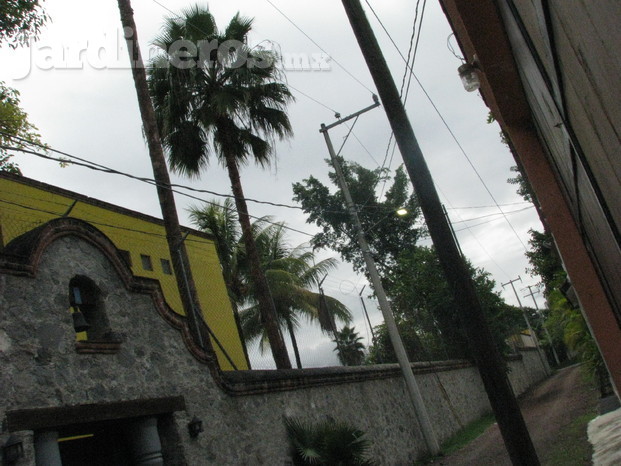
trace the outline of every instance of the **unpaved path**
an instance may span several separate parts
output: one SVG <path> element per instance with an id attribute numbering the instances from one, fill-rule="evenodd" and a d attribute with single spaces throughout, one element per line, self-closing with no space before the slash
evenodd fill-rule
<path id="1" fill-rule="evenodd" d="M 594 410 L 598 399 L 598 392 L 583 379 L 579 366 L 570 366 L 559 371 L 554 375 L 538 385 L 520 400 L 520 406 L 534 444 L 542 464 L 546 464 L 549 454 L 559 440 L 559 433 L 575 419 Z M 438 459 L 432 464 L 447 466 L 511 465 L 511 463 L 496 423 L 481 436 L 462 449 L 449 456 Z M 587 458 L 583 463 L 579 459 L 575 464 L 590 464 Z M 582 441 L 586 442 L 586 430 Z"/>

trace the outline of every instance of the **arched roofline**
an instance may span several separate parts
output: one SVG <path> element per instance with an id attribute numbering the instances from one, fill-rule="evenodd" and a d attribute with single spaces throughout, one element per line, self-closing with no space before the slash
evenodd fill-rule
<path id="1" fill-rule="evenodd" d="M 82 220 L 70 217 L 61 217 L 49 221 L 10 241 L 0 253 L 0 273 L 24 276 L 35 278 L 44 252 L 53 242 L 67 236 L 76 237 L 90 244 L 104 254 L 114 268 L 127 290 L 138 293 L 150 295 L 157 311 L 164 320 L 181 333 L 184 343 L 192 355 L 200 362 L 209 364 L 212 374 L 220 372 L 215 355 L 212 350 L 204 350 L 197 345 L 192 337 L 187 318 L 174 312 L 166 302 L 159 280 L 135 276 L 123 258 L 119 250 L 105 234 L 89 223 Z"/>

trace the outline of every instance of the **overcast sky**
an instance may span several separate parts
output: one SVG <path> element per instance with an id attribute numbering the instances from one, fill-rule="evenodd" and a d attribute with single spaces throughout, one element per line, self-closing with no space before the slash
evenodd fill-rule
<path id="1" fill-rule="evenodd" d="M 529 208 L 506 181 L 514 162 L 507 148 L 500 143 L 497 125 L 486 125 L 487 109 L 478 93 L 466 93 L 456 73 L 461 62 L 448 48 L 450 29 L 437 1 L 429 0 L 425 7 L 414 72 L 484 181 L 486 189 L 417 82 L 413 79 L 406 109 L 443 201 L 447 208 L 465 255 L 476 265 L 490 272 L 507 303 L 518 304 L 510 288 L 503 290 L 500 284 L 521 276 L 523 281 L 518 290 L 539 280 L 526 274 L 527 263 L 524 254 L 529 228 L 541 228 L 533 208 Z M 22 105 L 38 128 L 44 141 L 56 149 L 139 176 L 152 177 L 131 74 L 122 37 L 116 1 L 72 2 L 65 0 L 47 0 L 44 4 L 52 19 L 34 47 L 16 50 L 0 48 L 0 79 L 21 92 Z M 241 171 L 246 197 L 292 205 L 292 183 L 313 175 L 327 182 L 326 147 L 318 127 L 335 121 L 333 109 L 345 116 L 371 104 L 374 86 L 340 2 L 324 0 L 289 2 L 282 0 L 241 0 L 234 2 L 213 1 L 208 4 L 219 25 L 224 26 L 236 12 L 255 18 L 251 44 L 268 41 L 286 57 L 317 57 L 326 51 L 332 58 L 319 58 L 317 69 L 288 69 L 284 74 L 296 98 L 289 111 L 295 137 L 277 146 L 277 161 L 266 171 L 250 165 Z M 21 155 L 15 158 L 26 176 L 161 218 L 155 190 L 149 185 L 73 166 L 62 168 L 52 162 Z M 371 169 L 382 164 L 391 131 L 381 106 L 360 118 L 341 155 Z M 404 0 L 372 0 L 371 4 L 402 53 L 407 55 L 417 3 Z M 190 5 L 186 0 L 132 0 L 143 55 L 147 55 L 150 41 L 157 35 L 164 18 Z M 356 329 L 367 338 L 358 294 L 366 280 L 344 265 L 326 279 L 325 292 L 347 303 L 355 315 Z M 249 203 L 250 213 L 257 216 L 269 215 L 311 235 L 316 231 L 301 211 Z M 227 173 L 214 161 L 198 181 L 172 177 L 176 182 L 222 193 L 231 193 Z M 402 80 L 405 64 L 365 4 L 367 12 L 398 86 Z M 319 351 L 307 361 L 316 365 L 331 356 L 333 344 L 311 332 L 300 338 L 302 345 Z M 185 208 L 198 202 L 177 195 L 177 205 L 183 223 L 189 225 Z M 348 128 L 342 125 L 330 132 L 336 147 L 342 142 Z M 382 320 L 372 299 L 367 301 L 374 325 Z M 290 241 L 293 246 L 307 241 L 309 237 L 292 231 Z M 506 213 L 511 225 L 499 213 L 487 189 Z M 398 150 L 390 167 L 395 168 L 402 162 Z M 453 37 L 449 41 L 459 53 Z"/>

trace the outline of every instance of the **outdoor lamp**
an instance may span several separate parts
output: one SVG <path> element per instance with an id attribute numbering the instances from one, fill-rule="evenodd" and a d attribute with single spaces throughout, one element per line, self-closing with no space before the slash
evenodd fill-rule
<path id="1" fill-rule="evenodd" d="M 188 428 L 189 434 L 191 438 L 196 438 L 199 434 L 199 433 L 203 432 L 203 424 L 201 420 L 195 416 L 194 416 L 192 420 L 188 423 Z"/>
<path id="2" fill-rule="evenodd" d="M 24 457 L 24 452 L 23 445 L 22 441 L 14 435 L 10 435 L 6 442 L 2 448 L 4 465 L 5 464 L 9 465 L 14 463 L 18 460 Z"/>
<path id="3" fill-rule="evenodd" d="M 404 216 L 408 214 L 408 210 L 404 207 L 402 207 L 395 211 L 398 216 Z"/>
<path id="4" fill-rule="evenodd" d="M 465 90 L 468 92 L 472 92 L 478 90 L 480 87 L 480 79 L 478 73 L 478 68 L 474 62 L 472 63 L 467 63 L 463 64 L 458 68 L 458 72 Z"/>

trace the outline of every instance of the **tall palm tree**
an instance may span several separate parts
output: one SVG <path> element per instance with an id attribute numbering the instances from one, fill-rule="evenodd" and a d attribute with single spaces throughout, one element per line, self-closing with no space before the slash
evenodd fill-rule
<path id="1" fill-rule="evenodd" d="M 340 362 L 346 366 L 350 366 L 361 365 L 364 360 L 365 354 L 364 350 L 365 346 L 361 343 L 362 337 L 354 330 L 356 329 L 345 325 L 341 330 L 336 332 L 336 335 L 334 340 L 337 345 L 336 351 Z"/>
<path id="2" fill-rule="evenodd" d="M 345 323 L 351 322 L 351 313 L 339 300 L 310 290 L 318 286 L 323 276 L 336 266 L 336 259 L 330 258 L 315 263 L 314 254 L 300 247 L 289 248 L 284 239 L 284 223 L 262 225 L 260 221 L 254 223 L 261 228 L 256 232 L 257 244 L 260 252 L 262 265 L 272 293 L 280 326 L 289 333 L 298 369 L 302 367 L 301 359 L 296 337 L 296 332 L 300 327 L 302 320 L 318 323 L 323 332 L 332 332 L 334 328 L 331 324 L 337 319 Z M 248 301 L 249 305 L 239 314 L 245 338 L 249 340 L 260 338 L 260 346 L 262 350 L 266 347 L 267 335 L 251 291 Z M 323 318 L 322 312 L 328 317 Z"/>
<path id="3" fill-rule="evenodd" d="M 198 5 L 185 10 L 179 17 L 168 18 L 160 35 L 153 43 L 162 51 L 151 63 L 149 69 L 149 89 L 158 118 L 158 122 L 173 170 L 191 176 L 196 176 L 207 166 L 212 149 L 219 161 L 228 171 L 256 295 L 277 368 L 290 368 L 291 364 L 278 325 L 267 282 L 261 268 L 257 249 L 251 233 L 251 224 L 238 169 L 252 160 L 262 167 L 270 163 L 275 138 L 284 139 L 292 135 L 291 126 L 285 110 L 292 97 L 286 85 L 280 82 L 274 53 L 246 46 L 253 21 L 236 14 L 223 31 L 219 30 L 209 10 Z M 212 50 L 213 44 L 220 47 Z"/>
<path id="4" fill-rule="evenodd" d="M 213 238 L 228 293 L 235 312 L 237 312 L 239 305 L 243 303 L 247 288 L 243 281 L 241 272 L 243 252 L 240 248 L 239 241 L 241 236 L 239 230 L 238 222 L 235 217 L 235 209 L 231 198 L 226 198 L 223 203 L 213 202 L 203 208 L 193 207 L 189 209 L 190 219 L 200 230 L 210 234 Z"/>
<path id="5" fill-rule="evenodd" d="M 331 332 L 333 328 L 325 323 L 337 319 L 346 323 L 351 321 L 351 315 L 348 309 L 339 301 L 331 297 L 324 297 L 330 319 L 320 319 L 321 295 L 310 290 L 317 285 L 323 276 L 337 264 L 333 258 L 315 262 L 313 253 L 300 247 L 294 248 L 289 247 L 286 241 L 284 223 L 271 223 L 268 218 L 262 218 L 252 223 L 252 231 L 259 253 L 262 268 L 268 281 L 277 313 L 278 323 L 282 330 L 289 334 L 296 359 L 297 367 L 301 369 L 301 359 L 295 334 L 303 320 L 318 323 L 324 332 Z M 248 280 L 249 270 L 244 244 L 235 223 L 230 221 L 232 209 L 232 202 L 226 200 L 223 205 L 214 202 L 208 207 L 191 209 L 190 214 L 195 224 L 201 229 L 213 235 L 231 298 L 236 307 L 247 306 L 240 313 L 240 321 L 245 340 L 250 341 L 260 339 L 260 348 L 263 352 L 268 346 L 267 333 L 257 304 L 256 291 L 251 280 Z"/>
<path id="6" fill-rule="evenodd" d="M 165 161 L 164 153 L 159 134 L 157 120 L 152 103 L 149 97 L 147 78 L 144 68 L 138 40 L 137 32 L 130 0 L 117 0 L 122 24 L 126 33 L 127 46 L 142 121 L 158 195 L 171 258 L 184 310 L 185 310 L 192 336 L 202 349 L 210 348 L 210 343 L 208 339 L 204 339 L 202 332 L 203 319 L 200 315 L 200 306 L 191 270 L 187 265 L 189 261 L 182 236 L 169 176 Z"/>

